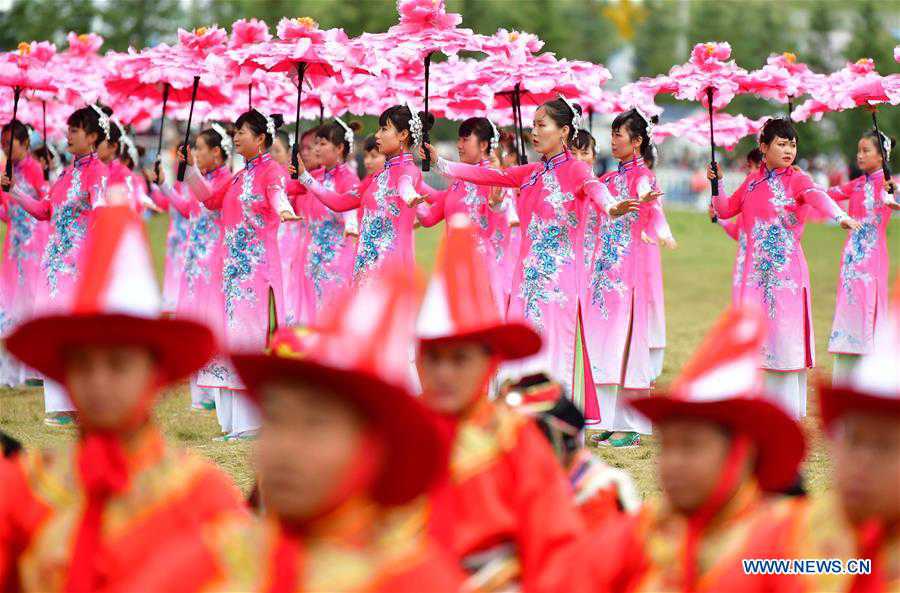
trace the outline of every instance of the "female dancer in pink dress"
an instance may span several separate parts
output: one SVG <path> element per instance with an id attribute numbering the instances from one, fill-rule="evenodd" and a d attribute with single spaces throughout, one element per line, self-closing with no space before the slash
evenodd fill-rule
<path id="1" fill-rule="evenodd" d="M 426 186 L 409 150 L 412 145 L 419 142 L 424 129 L 431 129 L 434 119 L 432 114 L 415 113 L 407 106 L 396 105 L 381 114 L 376 137 L 379 149 L 386 157 L 384 169 L 364 184 L 353 190 L 341 193 L 327 189 L 301 166 L 301 181 L 313 195 L 333 211 L 344 212 L 357 208 L 361 210 L 359 243 L 354 268 L 354 282 L 361 282 L 388 260 L 397 260 L 402 267 L 412 270 L 415 265 L 413 227 L 418 215 L 415 207 L 435 190 Z"/>
<path id="2" fill-rule="evenodd" d="M 118 121 L 114 118 L 112 109 L 108 107 L 102 107 L 111 122 L 108 137 L 97 147 L 97 156 L 108 168 L 107 187 L 107 203 L 111 205 L 118 205 L 125 204 L 137 212 L 142 212 L 144 208 L 158 209 L 147 194 L 147 185 L 122 160 L 125 144 L 126 135 L 124 129 Z"/>
<path id="3" fill-rule="evenodd" d="M 503 281 L 502 268 L 498 265 L 496 248 L 503 249 L 504 235 L 504 226 L 497 223 L 505 221 L 506 212 L 494 212 L 502 208 L 502 204 L 493 204 L 495 188 L 461 180 L 453 180 L 447 189 L 435 192 L 428 199 L 430 207 L 421 221 L 423 226 L 430 227 L 457 214 L 462 214 L 469 219 L 478 239 L 478 250 L 489 263 L 488 267 L 494 300 L 502 315 L 506 314 L 506 292 Z M 490 155 L 496 151 L 499 140 L 499 131 L 488 118 L 469 118 L 459 126 L 457 147 L 460 163 L 487 168 L 491 166 Z"/>
<path id="4" fill-rule="evenodd" d="M 543 347 L 540 353 L 502 370 L 503 376 L 514 377 L 545 371 L 565 385 L 571 394 L 574 377 L 576 326 L 578 319 L 583 258 L 583 226 L 586 205 L 592 201 L 604 212 L 612 216 L 619 216 L 638 208 L 636 201 L 624 201 L 612 207 L 610 196 L 586 164 L 574 158 L 568 149 L 580 125 L 581 116 L 580 107 L 560 98 L 543 104 L 535 113 L 532 141 L 535 149 L 542 157 L 540 162 L 512 167 L 503 170 L 446 161 L 430 146 L 426 147 L 436 161 L 438 170 L 447 177 L 492 186 L 520 188 L 517 200 L 524 231 L 507 316 L 509 320 L 528 321 L 543 336 Z"/>
<path id="5" fill-rule="evenodd" d="M 869 131 L 858 141 L 857 164 L 864 174 L 842 185 L 831 188 L 828 193 L 838 204 L 847 201 L 846 211 L 861 224 L 860 228 L 850 233 L 842 253 L 834 320 L 829 342 L 829 352 L 835 355 L 833 377 L 834 382 L 845 381 L 848 374 L 853 370 L 861 355 L 871 352 L 873 338 L 878 327 L 887 317 L 889 259 L 886 234 L 892 211 L 900 208 L 894 198 L 886 190 L 882 166 L 882 153 L 877 143 L 881 140 L 884 153 L 889 157 L 894 141 L 886 137 L 878 138 L 874 131 Z"/>
<path id="6" fill-rule="evenodd" d="M 305 322 L 311 325 L 315 325 L 318 314 L 352 278 L 353 264 L 356 253 L 356 240 L 345 241 L 346 221 L 344 214 L 351 215 L 352 211 L 342 214 L 327 207 L 307 193 L 304 208 L 309 234 L 299 272 L 304 279 L 302 304 L 306 307 Z M 339 117 L 333 121 L 319 126 L 315 134 L 315 147 L 316 159 L 321 166 L 315 178 L 327 190 L 342 194 L 356 189 L 361 181 L 347 162 L 352 153 L 354 133 L 362 128 L 358 122 L 345 123 Z M 348 258 L 344 251 L 348 251 L 353 254 Z"/>
<path id="7" fill-rule="evenodd" d="M 189 228 L 184 255 L 184 264 L 176 313 L 177 316 L 203 322 L 213 330 L 221 343 L 225 339 L 224 304 L 222 286 L 224 228 L 222 224 L 222 210 L 209 210 L 197 198 L 190 189 L 182 184 L 177 184 L 179 189 L 175 190 L 165 184 L 162 189 L 180 214 L 189 219 Z M 187 155 L 189 165 L 197 168 L 197 174 L 202 176 L 211 188 L 225 188 L 231 181 L 232 173 L 226 164 L 234 150 L 231 138 L 223 127 L 215 124 L 199 133 Z M 200 378 L 207 374 L 214 374 L 214 369 L 203 368 L 189 380 L 192 408 L 210 410 L 215 408 L 215 402 L 219 394 L 219 387 L 204 387 L 199 384 Z"/>
<path id="8" fill-rule="evenodd" d="M 281 123 L 281 116 L 266 116 L 254 109 L 241 115 L 235 122 L 234 148 L 245 160 L 245 167 L 229 181 L 215 185 L 209 183 L 195 167 L 189 170 L 186 183 L 195 196 L 210 210 L 221 210 L 224 233 L 223 274 L 222 288 L 224 300 L 225 331 L 224 348 L 231 352 L 261 352 L 265 350 L 272 327 L 283 322 L 281 265 L 277 236 L 280 223 L 298 219 L 287 199 L 285 171 L 266 151 L 272 144 L 277 128 Z M 197 382 L 201 387 L 220 388 L 216 409 L 226 440 L 254 438 L 259 427 L 259 419 L 251 404 L 239 392 L 245 388 L 231 366 L 220 360 L 206 366 Z"/>
<path id="9" fill-rule="evenodd" d="M 815 185 L 806 173 L 792 167 L 796 155 L 797 135 L 791 123 L 783 119 L 770 119 L 760 133 L 760 148 L 765 160 L 763 167 L 747 176 L 741 186 L 730 196 L 722 192 L 712 200 L 719 218 L 731 218 L 740 214 L 747 245 L 739 290 L 739 303 L 753 303 L 762 309 L 768 320 L 768 336 L 763 348 L 763 364 L 768 395 L 795 419 L 806 415 L 806 388 L 807 368 L 814 367 L 814 344 L 811 314 L 809 273 L 800 241 L 804 227 L 805 217 L 801 207 L 808 205 L 846 229 L 857 230 L 861 225 L 844 213 L 826 193 Z M 708 169 L 707 175 L 711 180 L 714 174 Z"/>
<path id="10" fill-rule="evenodd" d="M 281 259 L 284 299 L 283 309 L 285 324 L 289 326 L 306 325 L 303 315 L 304 308 L 301 302 L 306 280 L 300 273 L 300 263 L 303 251 L 308 240 L 308 217 L 304 207 L 309 202 L 305 198 L 305 188 L 296 180 L 288 179 L 286 186 L 289 200 L 295 212 L 301 218 L 295 224 L 281 225 L 278 232 L 279 251 Z M 291 162 L 292 140 L 288 133 L 279 129 L 268 154 L 287 172 Z M 312 163 L 310 169 L 313 170 L 317 167 Z"/>
<path id="11" fill-rule="evenodd" d="M 646 395 L 655 377 L 650 355 L 650 279 L 642 236 L 648 226 L 652 211 L 660 209 L 655 177 L 645 162 L 654 155 L 650 136 L 652 121 L 633 109 L 618 115 L 611 125 L 611 153 L 619 162 L 617 170 L 606 173 L 600 179 L 615 202 L 640 203 L 640 208 L 616 219 L 601 221 L 593 253 L 583 309 L 588 360 L 597 395 L 596 406 L 586 398 L 586 419 L 604 430 L 595 439 L 618 448 L 640 445 L 640 434 L 651 433 L 650 423 L 627 405 L 626 399 Z M 599 418 L 591 413 L 599 410 Z"/>
<path id="12" fill-rule="evenodd" d="M 42 289 L 40 265 L 48 234 L 48 224 L 33 217 L 5 192 L 0 209 L 0 219 L 7 223 L 0 284 L 0 337 L 5 337 L 13 327 L 33 316 L 38 291 Z M 48 183 L 44 178 L 42 167 L 29 153 L 29 131 L 21 121 L 14 120 L 4 126 L 0 138 L 4 151 L 8 149 L 12 137 L 12 148 L 10 157 L 13 162 L 13 174 L 18 189 L 36 199 L 43 199 L 47 192 Z M 12 387 L 20 385 L 28 378 L 26 369 L 4 351 L 0 355 L 0 383 Z"/>
<path id="13" fill-rule="evenodd" d="M 162 298 L 162 309 L 164 313 L 172 314 L 176 311 L 179 297 L 178 293 L 181 283 L 181 275 L 184 268 L 184 252 L 189 229 L 189 219 L 180 212 L 174 203 L 170 200 L 157 187 L 156 191 L 151 191 L 151 199 L 157 207 L 169 215 L 169 226 L 166 239 L 166 250 Z"/>
<path id="14" fill-rule="evenodd" d="M 12 180 L 10 194 L 23 209 L 37 219 L 50 222 L 49 236 L 41 260 L 42 281 L 37 292 L 35 313 L 69 310 L 77 279 L 81 253 L 90 225 L 92 209 L 105 205 L 108 168 L 96 157 L 96 148 L 106 137 L 110 125 L 109 118 L 99 107 L 92 105 L 74 111 L 67 120 L 68 127 L 67 136 L 69 151 L 75 159 L 50 188 L 48 197 L 30 195 L 29 189 L 33 187 L 16 178 Z M 44 379 L 45 424 L 56 426 L 73 424 L 74 407 L 63 387 L 57 383 Z M 5 187 L 9 181 L 4 176 L 1 182 Z"/>

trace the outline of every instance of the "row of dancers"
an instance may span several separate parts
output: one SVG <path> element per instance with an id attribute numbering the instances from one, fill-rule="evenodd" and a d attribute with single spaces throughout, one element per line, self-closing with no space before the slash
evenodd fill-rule
<path id="1" fill-rule="evenodd" d="M 661 372 L 665 345 L 665 321 L 659 244 L 675 247 L 652 168 L 656 156 L 650 133 L 655 121 L 634 108 L 617 116 L 611 125 L 610 150 L 619 167 L 597 178 L 594 174 L 595 142 L 585 127 L 579 106 L 560 96 L 537 109 L 530 141 L 540 161 L 518 166 L 498 153 L 501 133 L 487 118 L 472 118 L 459 125 L 458 162 L 447 161 L 422 140 L 434 117 L 398 104 L 381 114 L 378 131 L 365 143 L 366 176 L 360 181 L 351 163 L 358 125 L 338 118 L 304 134 L 297 169 L 290 164 L 292 148 L 280 117 L 249 110 L 228 129 L 215 123 L 198 134 L 189 148 L 176 151 L 187 166 L 184 181 L 171 183 L 161 171 L 148 171 L 149 188 L 135 169 L 131 141 L 108 109 L 92 105 L 75 111 L 69 119 L 68 142 L 73 161 L 51 185 L 28 150 L 26 127 L 17 121 L 4 126 L 4 146 L 12 139 L 13 178 L 5 179 L 4 213 L 9 225 L 3 272 L 5 332 L 36 312 L 67 306 L 78 269 L 75 261 L 89 230 L 92 209 L 119 202 L 170 213 L 164 294 L 166 308 L 175 316 L 203 320 L 227 349 L 262 351 L 276 325 L 316 325 L 318 316 L 343 285 L 362 282 L 388 260 L 414 267 L 414 231 L 462 213 L 472 221 L 491 271 L 489 287 L 504 318 L 525 320 L 541 333 L 545 345 L 537 355 L 499 369 L 500 380 L 548 371 L 571 391 L 576 382 L 585 385 L 582 405 L 589 427 L 603 429 L 595 438 L 613 446 L 636 446 L 650 423 L 623 402 L 649 392 Z M 738 243 L 733 294 L 735 304 L 751 302 L 765 308 L 770 328 L 763 356 L 769 393 L 796 419 L 806 414 L 806 370 L 814 364 L 809 277 L 800 241 L 806 221 L 813 212 L 848 229 L 830 350 L 839 356 L 839 372 L 868 350 L 886 298 L 888 263 L 886 231 L 891 209 L 898 209 L 880 172 L 891 143 L 867 133 L 860 141 L 858 162 L 865 175 L 826 192 L 795 166 L 797 135 L 789 120 L 769 119 L 759 137 L 760 161 L 735 193 L 715 196 L 713 210 Z M 226 359 L 218 357 L 191 378 L 192 406 L 216 409 L 225 440 L 254 438 L 260 421 L 241 395 L 245 387 Z M 43 382 L 48 423 L 73 423 L 72 404 L 59 384 Z M 426 185 L 414 157 L 416 147 L 450 183 L 443 191 Z M 575 378 L 576 351 L 584 352 L 583 377 Z M 228 165 L 236 154 L 243 158 L 244 168 L 233 173 Z M 21 380 L 28 371 L 11 369 Z M 848 201 L 846 212 L 834 200 Z"/>

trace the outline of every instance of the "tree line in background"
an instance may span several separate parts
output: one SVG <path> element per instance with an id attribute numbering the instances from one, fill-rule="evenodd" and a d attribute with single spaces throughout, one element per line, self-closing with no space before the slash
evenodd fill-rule
<path id="1" fill-rule="evenodd" d="M 666 72 L 675 63 L 686 61 L 693 44 L 710 40 L 729 40 L 737 63 L 747 69 L 759 68 L 771 52 L 791 51 L 816 71 L 830 72 L 862 57 L 874 58 L 882 75 L 898 71 L 892 51 L 899 41 L 889 27 L 900 27 L 896 3 L 877 0 L 836 1 L 816 0 L 722 2 L 716 0 L 447 0 L 447 10 L 463 14 L 463 25 L 485 34 L 502 27 L 535 32 L 545 43 L 544 49 L 560 56 L 608 64 L 612 56 L 629 45 L 634 51 L 634 78 Z M 358 0 L 347 2 L 328 0 L 13 0 L 9 9 L 0 13 L 0 48 L 13 49 L 21 41 L 49 39 L 64 48 L 67 31 L 95 31 L 107 38 L 104 48 L 122 51 L 174 40 L 177 27 L 189 28 L 216 23 L 226 27 L 236 19 L 256 17 L 274 26 L 281 17 L 312 16 L 323 28 L 342 27 L 351 36 L 367 31 L 383 31 L 396 21 L 395 0 Z M 859 133 L 870 125 L 870 116 L 860 109 L 827 115 L 823 123 L 800 124 L 800 155 L 839 151 L 852 162 Z M 754 117 L 784 112 L 784 107 L 751 97 L 737 97 L 727 111 Z M 900 110 L 886 107 L 878 117 L 883 129 L 896 137 L 900 134 Z M 748 146 L 741 146 L 736 154 L 743 154 Z M 662 105 L 672 99 L 660 97 Z"/>

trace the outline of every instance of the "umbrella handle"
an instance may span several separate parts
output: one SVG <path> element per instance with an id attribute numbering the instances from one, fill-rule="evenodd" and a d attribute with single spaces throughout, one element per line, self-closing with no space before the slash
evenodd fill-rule
<path id="1" fill-rule="evenodd" d="M 190 140 L 190 132 L 194 107 L 198 90 L 198 86 L 200 81 L 200 76 L 195 76 L 193 80 L 193 84 L 191 101 L 185 134 L 184 142 L 179 150 L 184 151 L 183 154 L 185 160 L 180 161 L 177 174 L 177 180 L 183 183 L 187 165 L 187 147 Z"/>
<path id="2" fill-rule="evenodd" d="M 154 171 L 158 182 L 160 176 L 161 156 L 164 126 L 167 104 L 170 90 L 170 86 L 168 82 L 166 82 L 163 87 L 162 108 L 162 113 L 159 132 L 157 150 L 156 160 L 154 164 Z"/>
<path id="3" fill-rule="evenodd" d="M 716 160 L 713 118 L 713 95 L 714 91 L 712 87 L 707 87 L 706 92 L 708 101 L 708 105 L 710 129 L 711 169 L 714 174 L 714 178 L 710 180 L 711 194 L 711 199 L 719 195 L 718 164 Z M 714 215 L 711 220 L 712 223 L 717 223 L 718 217 Z"/>
<path id="4" fill-rule="evenodd" d="M 431 59 L 433 52 L 429 52 L 424 59 L 425 80 L 424 99 L 424 112 L 427 120 L 429 110 L 429 95 L 430 67 Z M 430 171 L 431 165 L 431 159 L 429 151 L 424 151 L 425 155 L 422 161 L 422 172 Z M 430 143 L 430 132 L 426 128 L 425 121 L 422 121 L 422 143 L 426 144 Z M 412 118 L 417 114 L 411 113 Z"/>
<path id="5" fill-rule="evenodd" d="M 291 160 L 295 171 L 292 175 L 292 179 L 298 179 L 299 175 L 298 171 L 299 167 L 300 126 L 300 112 L 302 96 L 302 85 L 306 68 L 306 62 L 298 62 L 297 67 L 298 81 L 297 86 L 298 94 L 297 98 L 295 123 L 294 142 L 292 149 L 292 155 Z"/>
<path id="6" fill-rule="evenodd" d="M 3 191 L 8 191 L 11 187 L 13 163 L 12 160 L 12 152 L 13 134 L 10 132 L 9 142 L 7 147 L 6 164 L 6 176 L 9 180 L 9 183 L 2 186 Z M 17 116 L 17 108 L 21 92 L 21 87 L 14 87 L 14 105 L 12 119 L 11 121 L 15 121 Z"/>
<path id="7" fill-rule="evenodd" d="M 513 100 L 515 116 L 513 124 L 517 125 L 516 133 L 518 137 L 518 149 L 519 147 L 518 161 L 520 165 L 527 164 L 527 159 L 524 141 L 524 124 L 522 120 L 521 107 L 521 90 L 520 83 L 516 83 L 513 94 Z"/>
<path id="8" fill-rule="evenodd" d="M 882 143 L 882 136 L 878 126 L 876 112 L 872 110 L 872 117 L 874 130 L 876 134 L 876 138 L 880 153 L 882 157 L 882 169 L 883 171 L 885 184 L 891 180 L 891 173 L 888 161 L 888 156 Z M 888 189 L 889 193 L 893 194 L 894 193 L 893 189 Z"/>

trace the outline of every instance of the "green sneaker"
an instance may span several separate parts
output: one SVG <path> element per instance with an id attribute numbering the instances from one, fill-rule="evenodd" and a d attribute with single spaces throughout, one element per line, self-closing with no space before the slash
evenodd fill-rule
<path id="1" fill-rule="evenodd" d="M 617 439 L 609 439 L 602 444 L 616 448 L 630 448 L 640 446 L 641 442 L 640 434 L 633 432 L 627 432 L 624 437 Z"/>
<path id="2" fill-rule="evenodd" d="M 232 442 L 253 441 L 258 438 L 258 433 L 254 431 L 255 432 L 251 432 L 241 433 L 236 435 L 230 434 L 216 437 L 212 440 L 215 442 L 225 442 L 227 443 Z"/>
<path id="3" fill-rule="evenodd" d="M 70 413 L 50 413 L 45 416 L 44 421 L 45 425 L 53 427 L 75 427 L 78 425 L 74 414 Z"/>
<path id="4" fill-rule="evenodd" d="M 202 401 L 200 406 L 202 410 L 209 411 L 215 411 L 216 407 L 215 400 L 209 399 L 211 400 L 206 400 Z"/>
<path id="5" fill-rule="evenodd" d="M 597 445 L 601 444 L 605 441 L 609 439 L 609 437 L 614 433 L 611 431 L 603 431 L 591 435 L 590 440 L 592 444 Z"/>

